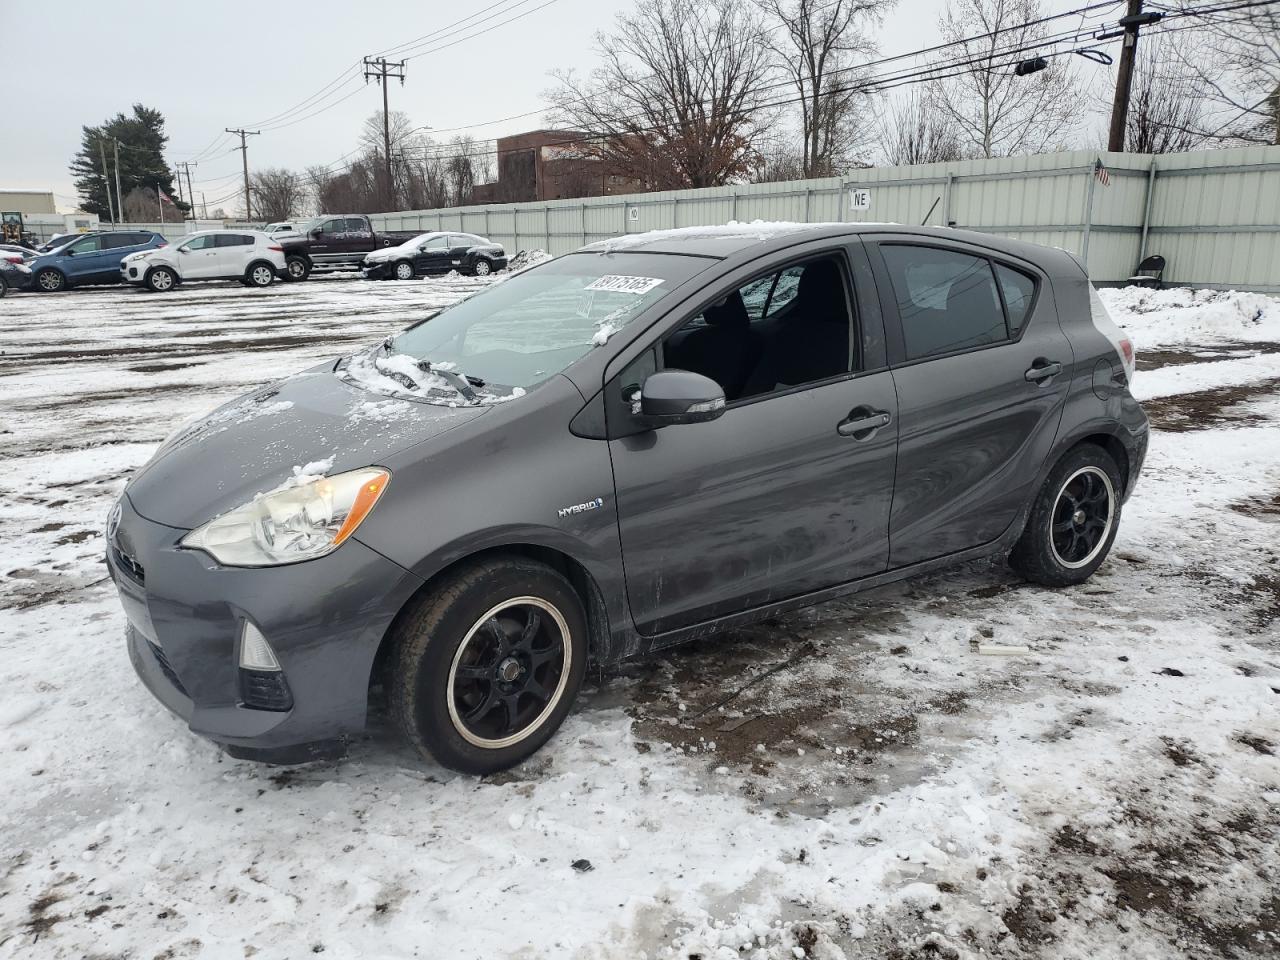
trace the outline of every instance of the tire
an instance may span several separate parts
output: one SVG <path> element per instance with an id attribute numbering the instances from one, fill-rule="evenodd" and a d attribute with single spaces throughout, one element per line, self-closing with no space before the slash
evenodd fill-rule
<path id="1" fill-rule="evenodd" d="M 3 274 L 0 274 L 0 298 L 4 298 L 7 294 L 8 290 L 8 284 Z"/>
<path id="2" fill-rule="evenodd" d="M 492 266 L 491 262 L 483 258 L 478 258 L 475 263 L 473 271 L 476 276 L 489 276 L 492 272 Z"/>
<path id="3" fill-rule="evenodd" d="M 65 290 L 68 285 L 65 275 L 59 270 L 52 268 L 46 268 L 39 271 L 35 277 L 35 288 L 41 292 L 57 292 Z"/>
<path id="4" fill-rule="evenodd" d="M 416 271 L 413 264 L 408 261 L 399 261 L 394 265 L 393 270 L 394 278 L 398 280 L 409 280 L 414 279 L 416 275 Z"/>
<path id="5" fill-rule="evenodd" d="M 155 267 L 146 274 L 146 287 L 153 292 L 169 292 L 176 287 L 178 279 L 175 273 L 167 267 Z"/>
<path id="6" fill-rule="evenodd" d="M 286 276 L 288 281 L 292 282 L 303 281 L 309 278 L 311 272 L 312 266 L 308 260 L 300 256 L 289 256 L 286 262 Z"/>
<path id="7" fill-rule="evenodd" d="M 509 768 L 533 754 L 556 732 L 571 708 L 585 673 L 587 654 L 587 623 L 580 599 L 566 578 L 543 564 L 514 556 L 484 560 L 455 573 L 401 617 L 394 630 L 392 667 L 387 685 L 392 714 L 403 734 L 419 752 L 456 771 L 480 776 Z"/>
<path id="8" fill-rule="evenodd" d="M 244 281 L 248 286 L 262 288 L 270 286 L 276 279 L 275 267 L 265 262 L 255 262 L 248 267 L 245 274 Z"/>
<path id="9" fill-rule="evenodd" d="M 1051 471 L 1033 504 L 1024 530 L 1009 558 L 1011 567 L 1027 580 L 1047 586 L 1058 587 L 1079 584 L 1089 579 L 1107 557 L 1117 532 L 1121 513 L 1122 476 L 1114 459 L 1105 449 L 1093 444 L 1081 444 L 1066 453 Z"/>

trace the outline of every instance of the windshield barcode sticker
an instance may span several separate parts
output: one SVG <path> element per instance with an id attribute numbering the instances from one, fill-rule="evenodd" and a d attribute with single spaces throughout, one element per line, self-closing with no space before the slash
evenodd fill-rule
<path id="1" fill-rule="evenodd" d="M 596 290 L 620 292 L 642 295 L 663 282 L 661 278 L 615 275 L 607 275 L 599 278 L 584 288 L 584 290 Z"/>

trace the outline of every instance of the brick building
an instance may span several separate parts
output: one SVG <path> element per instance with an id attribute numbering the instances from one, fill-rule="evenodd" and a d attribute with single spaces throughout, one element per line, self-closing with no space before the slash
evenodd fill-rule
<path id="1" fill-rule="evenodd" d="M 497 139 L 497 182 L 475 186 L 475 203 L 496 203 L 586 197 L 635 192 L 641 188 L 638 181 L 608 173 L 603 163 L 575 148 L 573 141 L 587 136 L 579 131 L 543 129 Z"/>

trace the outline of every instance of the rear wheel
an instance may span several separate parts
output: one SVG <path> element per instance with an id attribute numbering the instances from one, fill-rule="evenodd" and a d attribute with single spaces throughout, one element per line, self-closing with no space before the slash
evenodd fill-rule
<path id="1" fill-rule="evenodd" d="M 3 298 L 8 293 L 8 284 L 2 272 L 0 274 L 0 298 Z"/>
<path id="2" fill-rule="evenodd" d="M 408 261 L 400 261 L 395 264 L 394 269 L 394 275 L 397 280 L 409 280 L 414 278 L 415 274 L 415 270 L 413 264 Z"/>
<path id="3" fill-rule="evenodd" d="M 177 283 L 177 278 L 175 273 L 167 267 L 157 267 L 149 271 L 146 277 L 146 284 L 149 289 L 156 292 L 167 292 L 173 289 Z"/>
<path id="4" fill-rule="evenodd" d="M 485 774 L 505 769 L 527 758 L 551 738 L 571 708 L 585 672 L 587 649 L 587 623 L 577 592 L 561 574 L 541 564 L 517 556 L 481 562 L 454 575 L 403 617 L 393 636 L 395 652 L 389 690 L 393 714 L 404 735 L 421 752 L 448 767 L 469 774 Z"/>
<path id="5" fill-rule="evenodd" d="M 58 269 L 46 268 L 36 274 L 36 283 L 37 289 L 43 292 L 56 292 L 64 290 L 67 285 L 66 278 Z"/>
<path id="6" fill-rule="evenodd" d="M 308 279 L 311 270 L 311 265 L 306 259 L 300 256 L 289 256 L 286 262 L 286 274 L 289 281 L 300 281 Z"/>
<path id="7" fill-rule="evenodd" d="M 480 258 L 475 262 L 474 273 L 478 276 L 488 276 L 492 271 L 492 264 L 486 259 Z"/>
<path id="8" fill-rule="evenodd" d="M 275 269 L 268 264 L 259 262 L 251 265 L 246 272 L 245 280 L 248 285 L 255 287 L 268 287 L 275 279 Z"/>
<path id="9" fill-rule="evenodd" d="M 1025 529 L 1010 556 L 1010 563 L 1014 570 L 1029 580 L 1049 586 L 1065 586 L 1081 583 L 1088 579 L 1104 561 L 1116 536 L 1120 514 L 1120 496 L 1123 484 L 1118 466 L 1110 454 L 1094 444 L 1083 444 L 1070 450 L 1051 471 L 1033 505 Z"/>

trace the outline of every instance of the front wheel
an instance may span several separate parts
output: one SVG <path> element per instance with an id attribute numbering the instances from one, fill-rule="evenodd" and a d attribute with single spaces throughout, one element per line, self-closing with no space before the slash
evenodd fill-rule
<path id="1" fill-rule="evenodd" d="M 311 266 L 305 258 L 298 256 L 289 256 L 286 262 L 286 274 L 289 281 L 302 281 L 307 279 L 311 271 Z"/>
<path id="2" fill-rule="evenodd" d="M 165 267 L 156 267 L 149 272 L 146 277 L 146 284 L 149 289 L 155 292 L 168 292 L 176 286 L 177 278 L 173 271 Z"/>
<path id="3" fill-rule="evenodd" d="M 65 276 L 58 270 L 51 268 L 47 268 L 36 274 L 36 288 L 43 292 L 56 292 L 64 290 L 67 285 Z"/>
<path id="4" fill-rule="evenodd" d="M 0 273 L 0 298 L 6 297 L 8 290 L 8 284 L 2 273 Z"/>
<path id="5" fill-rule="evenodd" d="M 1048 586 L 1066 586 L 1082 583 L 1094 573 L 1106 558 L 1117 532 L 1120 515 L 1120 499 L 1123 483 L 1116 461 L 1107 451 L 1093 444 L 1082 444 L 1069 451 L 1051 471 L 1033 505 L 1024 530 L 1010 556 L 1010 566 L 1028 580 Z"/>
<path id="6" fill-rule="evenodd" d="M 483 775 L 508 768 L 532 755 L 554 734 L 571 708 L 586 670 L 587 626 L 582 604 L 571 584 L 556 570 L 520 557 L 486 560 L 453 575 L 402 618 L 391 639 L 396 648 L 388 688 L 393 715 L 405 736 L 420 752 L 445 766 L 464 773 Z"/>
<path id="7" fill-rule="evenodd" d="M 394 268 L 394 275 L 397 280 L 410 280 L 414 278 L 415 274 L 415 270 L 413 264 L 407 261 L 399 261 Z"/>

